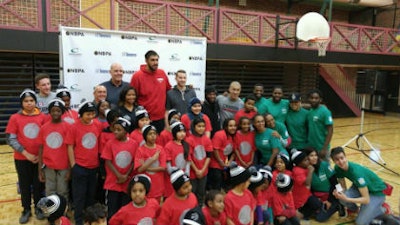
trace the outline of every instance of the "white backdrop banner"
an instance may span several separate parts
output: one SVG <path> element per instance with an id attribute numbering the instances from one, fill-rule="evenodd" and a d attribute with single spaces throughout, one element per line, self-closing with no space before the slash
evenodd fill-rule
<path id="1" fill-rule="evenodd" d="M 180 69 L 187 71 L 187 84 L 191 84 L 195 90 L 197 95 L 200 99 L 204 99 L 204 91 L 206 75 L 205 73 L 206 63 L 206 51 L 207 43 L 206 38 L 164 35 L 130 32 L 122 32 L 118 31 L 86 29 L 69 27 L 60 27 L 60 52 L 62 69 L 60 74 L 61 80 L 65 86 L 71 90 L 71 107 L 76 109 L 82 101 L 93 101 L 93 90 L 94 86 L 110 79 L 109 69 L 112 63 L 117 62 L 123 66 L 124 72 L 123 80 L 129 82 L 134 72 L 139 70 L 141 64 L 145 64 L 144 54 L 149 50 L 154 50 L 160 55 L 159 68 L 164 70 L 167 75 L 172 86 L 176 84 L 175 79 L 175 72 Z"/>

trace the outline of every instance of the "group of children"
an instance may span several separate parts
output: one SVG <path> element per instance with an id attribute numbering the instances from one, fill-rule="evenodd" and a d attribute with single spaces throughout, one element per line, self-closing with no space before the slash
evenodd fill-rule
<path id="1" fill-rule="evenodd" d="M 97 221 L 107 220 L 109 224 L 230 224 L 299 224 L 299 219 L 307 220 L 312 216 L 322 223 L 338 210 L 340 216 L 345 216 L 344 208 L 332 194 L 336 179 L 326 162 L 318 158 L 317 151 L 313 149 L 293 150 L 289 153 L 279 153 L 272 160 L 272 168 L 255 163 L 256 147 L 255 132 L 252 125 L 253 113 L 248 114 L 255 100 L 251 97 L 246 98 L 245 105 L 254 101 L 239 112 L 242 116 L 223 120 L 223 129 L 218 131 L 211 137 L 211 127 L 209 118 L 201 112 L 201 102 L 196 97 L 190 100 L 188 113 L 181 116 L 174 108 L 168 112 L 168 126 L 159 134 L 151 124 L 147 110 L 138 106 L 134 113 L 135 122 L 122 117 L 118 110 L 111 109 L 105 100 L 99 103 L 85 102 L 80 105 L 77 113 L 69 108 L 70 92 L 64 89 L 57 91 L 57 97 L 48 103 L 48 116 L 36 109 L 36 94 L 31 90 L 25 90 L 20 94 L 21 110 L 11 116 L 6 131 L 9 143 L 13 147 L 23 209 L 19 223 L 27 223 L 31 214 L 31 197 L 33 193 L 36 217 L 43 218 L 43 213 L 47 215 L 51 224 L 69 224 L 63 216 L 71 199 L 75 224 L 95 222 L 86 218 L 98 212 Z M 288 138 L 280 134 L 279 145 L 288 146 Z M 45 182 L 46 199 L 40 201 L 42 188 L 40 181 Z M 107 213 L 95 203 L 104 201 L 107 206 Z M 270 127 L 275 127 L 275 123 L 269 123 Z M 72 187 L 69 191 L 69 179 Z"/>

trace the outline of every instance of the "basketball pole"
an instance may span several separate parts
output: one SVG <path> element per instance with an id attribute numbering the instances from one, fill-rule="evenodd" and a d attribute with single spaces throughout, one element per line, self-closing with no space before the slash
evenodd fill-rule
<path id="1" fill-rule="evenodd" d="M 352 138 L 345 143 L 345 144 L 341 146 L 344 148 L 348 148 L 359 151 L 360 152 L 368 158 L 375 163 L 392 172 L 396 174 L 396 175 L 400 175 L 396 172 L 386 167 L 386 163 L 380 155 L 378 150 L 374 147 L 368 139 L 363 131 L 364 125 L 364 113 L 366 94 L 362 94 L 362 104 L 361 111 L 360 128 L 360 132 Z M 372 158 L 370 155 L 366 154 L 366 151 L 369 151 L 373 153 L 377 156 L 377 160 Z M 370 150 L 364 150 L 363 148 L 363 144 L 362 140 L 363 141 L 368 145 L 369 149 Z M 349 147 L 349 145 L 354 142 L 356 143 L 357 148 Z"/>

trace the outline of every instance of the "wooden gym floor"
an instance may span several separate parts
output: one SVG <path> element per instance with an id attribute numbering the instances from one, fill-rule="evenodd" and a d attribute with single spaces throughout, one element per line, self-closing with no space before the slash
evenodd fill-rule
<path id="1" fill-rule="evenodd" d="M 399 152 L 400 146 L 400 114 L 383 115 L 373 114 L 365 114 L 364 130 L 365 136 L 376 148 L 380 149 L 381 157 L 386 163 L 387 167 L 397 173 L 400 173 L 400 156 Z M 21 211 L 19 196 L 16 189 L 17 176 L 14 167 L 12 151 L 9 146 L 4 145 L 0 147 L 0 161 L 2 168 L 0 175 L 0 224 L 17 224 Z M 387 197 L 387 201 L 396 215 L 399 215 L 400 176 L 396 175 L 372 162 L 359 151 L 348 148 L 346 150 L 349 160 L 360 163 L 368 167 L 377 172 L 379 176 L 394 186 L 394 190 L 392 196 Z M 349 140 L 360 132 L 360 118 L 339 118 L 334 120 L 334 135 L 331 144 L 332 147 L 344 145 Z M 354 218 L 339 219 L 335 214 L 329 221 L 323 224 L 353 224 Z M 28 224 L 47 224 L 46 221 L 37 221 L 33 215 Z M 348 147 L 356 147 L 353 141 Z M 311 221 L 312 224 L 320 224 L 315 221 Z"/>

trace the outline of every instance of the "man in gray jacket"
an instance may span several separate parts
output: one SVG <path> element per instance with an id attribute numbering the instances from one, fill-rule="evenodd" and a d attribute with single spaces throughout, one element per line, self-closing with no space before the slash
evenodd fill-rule
<path id="1" fill-rule="evenodd" d="M 189 102 L 193 97 L 196 97 L 196 94 L 194 90 L 191 86 L 187 85 L 186 84 L 187 79 L 187 75 L 185 71 L 183 70 L 178 70 L 175 74 L 176 85 L 172 89 L 167 92 L 166 109 L 166 115 L 170 109 L 175 109 L 183 115 L 183 114 L 187 113 Z"/>

